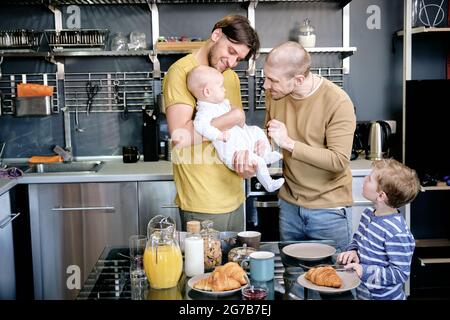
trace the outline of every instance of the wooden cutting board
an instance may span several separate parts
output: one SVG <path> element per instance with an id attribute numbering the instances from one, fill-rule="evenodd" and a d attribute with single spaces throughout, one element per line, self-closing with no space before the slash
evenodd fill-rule
<path id="1" fill-rule="evenodd" d="M 207 41 L 195 41 L 191 42 L 187 41 L 181 41 L 177 42 L 157 42 L 156 47 L 157 51 L 179 51 L 188 52 L 199 48 L 204 45 Z"/>

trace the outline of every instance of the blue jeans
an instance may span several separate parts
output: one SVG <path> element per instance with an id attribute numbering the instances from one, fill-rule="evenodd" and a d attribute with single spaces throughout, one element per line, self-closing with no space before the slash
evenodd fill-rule
<path id="1" fill-rule="evenodd" d="M 352 226 L 351 219 L 351 207 L 347 207 L 340 209 L 335 208 L 315 209 L 310 209 L 289 203 L 279 198 L 279 205 L 280 209 L 279 222 L 280 240 L 285 241 L 308 240 L 312 239 L 317 240 L 332 240 L 336 243 L 336 247 L 340 252 L 345 251 L 345 249 L 351 239 Z"/>

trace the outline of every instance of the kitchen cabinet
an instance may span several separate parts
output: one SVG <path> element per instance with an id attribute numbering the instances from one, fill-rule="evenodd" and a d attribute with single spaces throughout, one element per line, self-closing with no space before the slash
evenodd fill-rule
<path id="1" fill-rule="evenodd" d="M 12 222 L 17 215 L 11 213 L 10 198 L 9 192 L 7 192 L 0 196 L 0 300 L 7 299 L 16 299 L 16 288 L 15 265 L 14 251 L 13 234 Z"/>
<path id="2" fill-rule="evenodd" d="M 138 232 L 137 205 L 137 182 L 122 182 L 115 183 L 31 184 L 29 190 L 31 235 L 33 262 L 34 287 L 35 299 L 71 299 L 75 298 L 105 246 L 116 245 L 124 245 L 128 243 L 129 236 Z"/>
<path id="3" fill-rule="evenodd" d="M 147 233 L 147 226 L 150 219 L 157 215 L 161 215 L 171 217 L 176 223 L 177 230 L 181 230 L 181 222 L 178 207 L 174 202 L 176 191 L 174 181 L 147 181 L 145 182 L 138 182 L 139 219 L 139 233 L 146 235 Z"/>

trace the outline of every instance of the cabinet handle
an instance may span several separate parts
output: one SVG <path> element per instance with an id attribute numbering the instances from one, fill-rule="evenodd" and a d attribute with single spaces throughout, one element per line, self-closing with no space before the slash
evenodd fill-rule
<path id="1" fill-rule="evenodd" d="M 162 207 L 160 208 L 165 208 L 163 209 L 170 208 L 179 208 L 178 205 L 174 204 L 165 204 L 160 206 Z"/>
<path id="2" fill-rule="evenodd" d="M 428 263 L 428 265 L 435 264 L 449 264 L 450 262 L 450 258 L 418 258 L 421 264 L 421 266 L 426 266 Z"/>
<path id="3" fill-rule="evenodd" d="M 256 201 L 256 199 L 253 203 L 253 206 L 256 208 L 271 208 L 278 207 L 278 201 Z"/>
<path id="4" fill-rule="evenodd" d="M 11 215 L 7 218 L 6 218 L 4 222 L 0 223 L 0 229 L 3 229 L 4 228 L 20 215 L 22 213 L 18 212 L 20 213 L 16 213 L 10 214 Z"/>
<path id="5" fill-rule="evenodd" d="M 52 208 L 52 211 L 64 212 L 67 211 L 89 211 L 100 210 L 111 211 L 115 211 L 115 207 L 112 207 L 107 206 L 103 207 L 60 207 Z"/>

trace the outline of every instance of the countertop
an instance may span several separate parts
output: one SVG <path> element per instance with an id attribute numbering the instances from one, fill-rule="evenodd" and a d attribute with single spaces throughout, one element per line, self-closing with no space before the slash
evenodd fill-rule
<path id="1" fill-rule="evenodd" d="M 12 188 L 17 184 L 62 183 L 105 182 L 145 181 L 166 180 L 173 180 L 172 163 L 168 161 L 147 162 L 141 161 L 129 164 L 123 163 L 122 159 L 110 159 L 105 161 L 105 165 L 96 173 L 26 173 L 23 177 L 16 179 L 0 179 L 0 195 L 6 192 Z M 350 166 L 353 176 L 364 176 L 370 174 L 372 161 L 361 158 L 358 159 L 350 162 Z M 271 172 L 275 171 L 278 169 L 272 169 Z"/>

